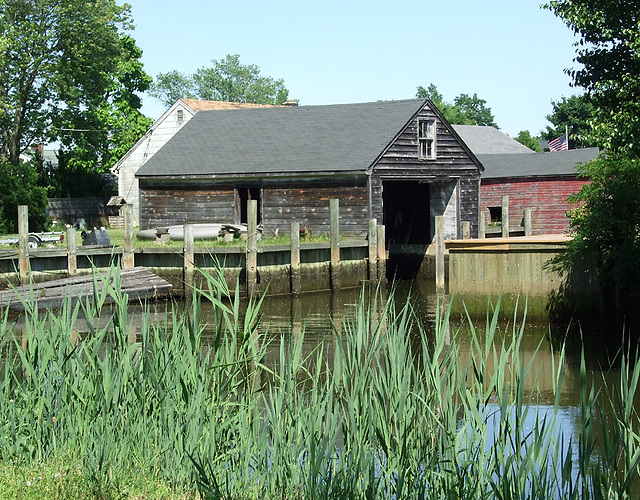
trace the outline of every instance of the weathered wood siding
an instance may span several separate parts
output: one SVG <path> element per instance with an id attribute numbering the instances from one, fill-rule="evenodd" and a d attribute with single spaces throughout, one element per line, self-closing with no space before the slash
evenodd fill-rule
<path id="1" fill-rule="evenodd" d="M 569 220 L 566 214 L 572 207 L 566 200 L 569 195 L 578 191 L 587 181 L 573 177 L 548 177 L 546 178 L 531 178 L 491 179 L 483 180 L 481 186 L 481 209 L 485 211 L 485 221 L 490 221 L 489 207 L 500 207 L 503 195 L 509 195 L 509 226 L 513 228 L 522 225 L 524 208 L 530 207 L 532 215 L 532 234 L 536 235 L 545 234 L 560 234 L 568 232 Z"/>
<path id="2" fill-rule="evenodd" d="M 356 235 L 363 236 L 367 233 L 368 213 L 368 205 L 366 184 L 363 180 L 361 185 L 314 186 L 310 184 L 306 187 L 264 188 L 262 192 L 262 219 L 264 231 L 268 232 L 277 230 L 281 232 L 289 233 L 291 221 L 298 221 L 301 225 L 306 224 L 315 235 L 329 233 L 329 200 L 333 198 L 339 200 L 340 210 L 340 233 L 347 235 Z"/>
<path id="3" fill-rule="evenodd" d="M 144 229 L 188 223 L 200 223 L 237 222 L 236 202 L 235 193 L 233 187 L 172 188 L 144 187 L 144 183 L 140 192 L 140 200 L 141 212 L 140 229 Z"/>
<path id="4" fill-rule="evenodd" d="M 479 168 L 464 147 L 431 109 L 425 107 L 412 122 L 406 127 L 388 150 L 378 161 L 371 172 L 371 216 L 383 221 L 383 181 L 388 180 L 413 180 L 426 183 L 456 185 L 458 198 L 456 202 L 458 206 L 457 214 L 455 218 L 455 231 L 459 233 L 462 221 L 470 221 L 472 236 L 476 236 L 478 227 L 478 211 L 480 175 Z M 423 159 L 419 158 L 418 139 L 418 120 L 423 118 L 436 120 L 436 159 Z M 430 217 L 446 214 L 442 213 L 431 213 Z M 452 220 L 448 225 L 448 232 L 451 233 Z M 444 210 L 447 205 L 442 204 Z"/>

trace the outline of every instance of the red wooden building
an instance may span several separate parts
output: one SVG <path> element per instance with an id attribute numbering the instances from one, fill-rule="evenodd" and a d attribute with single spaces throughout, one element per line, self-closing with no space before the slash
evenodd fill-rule
<path id="1" fill-rule="evenodd" d="M 577 176 L 577 164 L 585 163 L 597 157 L 599 153 L 598 147 L 581 149 L 555 152 L 520 154 L 477 154 L 485 169 L 481 181 L 480 210 L 484 212 L 487 223 L 497 225 L 501 224 L 501 207 L 503 195 L 509 195 L 509 226 L 512 230 L 523 226 L 523 212 L 526 207 L 532 208 L 532 234 L 559 234 L 567 232 L 569 223 L 567 213 L 572 207 L 566 200 L 569 195 L 578 191 L 588 180 Z"/>

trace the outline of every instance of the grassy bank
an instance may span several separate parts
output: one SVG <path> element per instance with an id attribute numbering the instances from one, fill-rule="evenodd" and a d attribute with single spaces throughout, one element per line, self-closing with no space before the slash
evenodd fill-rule
<path id="1" fill-rule="evenodd" d="M 107 314 L 98 301 L 92 306 L 67 307 L 54 315 L 29 310 L 24 333 L 17 334 L 6 315 L 0 325 L 3 352 L 0 388 L 0 485 L 6 498 L 464 498 L 632 498 L 637 491 L 640 438 L 634 405 L 640 366 L 621 359 L 621 379 L 596 392 L 583 362 L 580 372 L 581 404 L 574 435 L 569 435 L 559 426 L 560 392 L 563 381 L 563 349 L 554 354 L 555 401 L 541 400 L 528 382 L 537 377 L 532 360 L 520 357 L 523 327 L 513 326 L 508 341 L 496 341 L 497 311 L 477 330 L 471 325 L 471 341 L 464 359 L 458 355 L 459 332 L 446 333 L 447 316 L 439 319 L 435 335 L 428 335 L 414 317 L 410 302 L 398 311 L 391 300 L 376 304 L 376 296 L 359 304 L 354 320 L 347 322 L 331 347 L 320 344 L 310 356 L 303 357 L 300 339 L 284 338 L 278 343 L 279 355 L 276 364 L 264 366 L 267 340 L 257 332 L 260 300 L 241 309 L 238 299 L 231 299 L 223 278 L 210 275 L 188 312 L 163 324 L 152 324 L 147 316 L 132 343 L 126 297 L 117 297 L 117 307 Z M 200 302 L 213 301 L 217 336 L 205 346 L 201 341 Z"/>

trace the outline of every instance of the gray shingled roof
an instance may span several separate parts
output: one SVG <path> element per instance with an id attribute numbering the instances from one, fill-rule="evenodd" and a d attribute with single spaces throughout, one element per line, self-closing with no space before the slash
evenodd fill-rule
<path id="1" fill-rule="evenodd" d="M 500 131 L 494 127 L 490 126 L 464 125 L 452 125 L 455 130 L 475 155 L 488 154 L 528 154 L 533 152 L 533 151 L 509 136 Z"/>
<path id="2" fill-rule="evenodd" d="M 225 111 L 200 111 L 181 128 L 136 174 L 141 177 L 162 176 L 198 176 L 235 174 L 351 172 L 365 172 L 404 127 L 423 106 L 426 101 L 419 99 L 400 101 L 386 101 L 371 103 L 317 106 L 300 106 L 259 109 L 241 109 Z"/>
<path id="3" fill-rule="evenodd" d="M 553 152 L 522 154 L 478 154 L 477 157 L 485 168 L 482 179 L 487 179 L 517 177 L 546 176 L 565 175 L 576 174 L 576 164 L 587 162 L 597 157 L 599 153 L 599 148 L 586 148 L 573 150 Z"/>

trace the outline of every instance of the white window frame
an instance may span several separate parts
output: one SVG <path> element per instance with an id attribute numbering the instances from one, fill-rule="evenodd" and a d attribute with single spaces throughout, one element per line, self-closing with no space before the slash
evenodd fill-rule
<path id="1" fill-rule="evenodd" d="M 420 159 L 436 159 L 436 132 L 437 124 L 435 119 L 430 119 L 426 118 L 424 119 L 418 119 L 417 125 L 418 151 L 418 155 Z"/>

